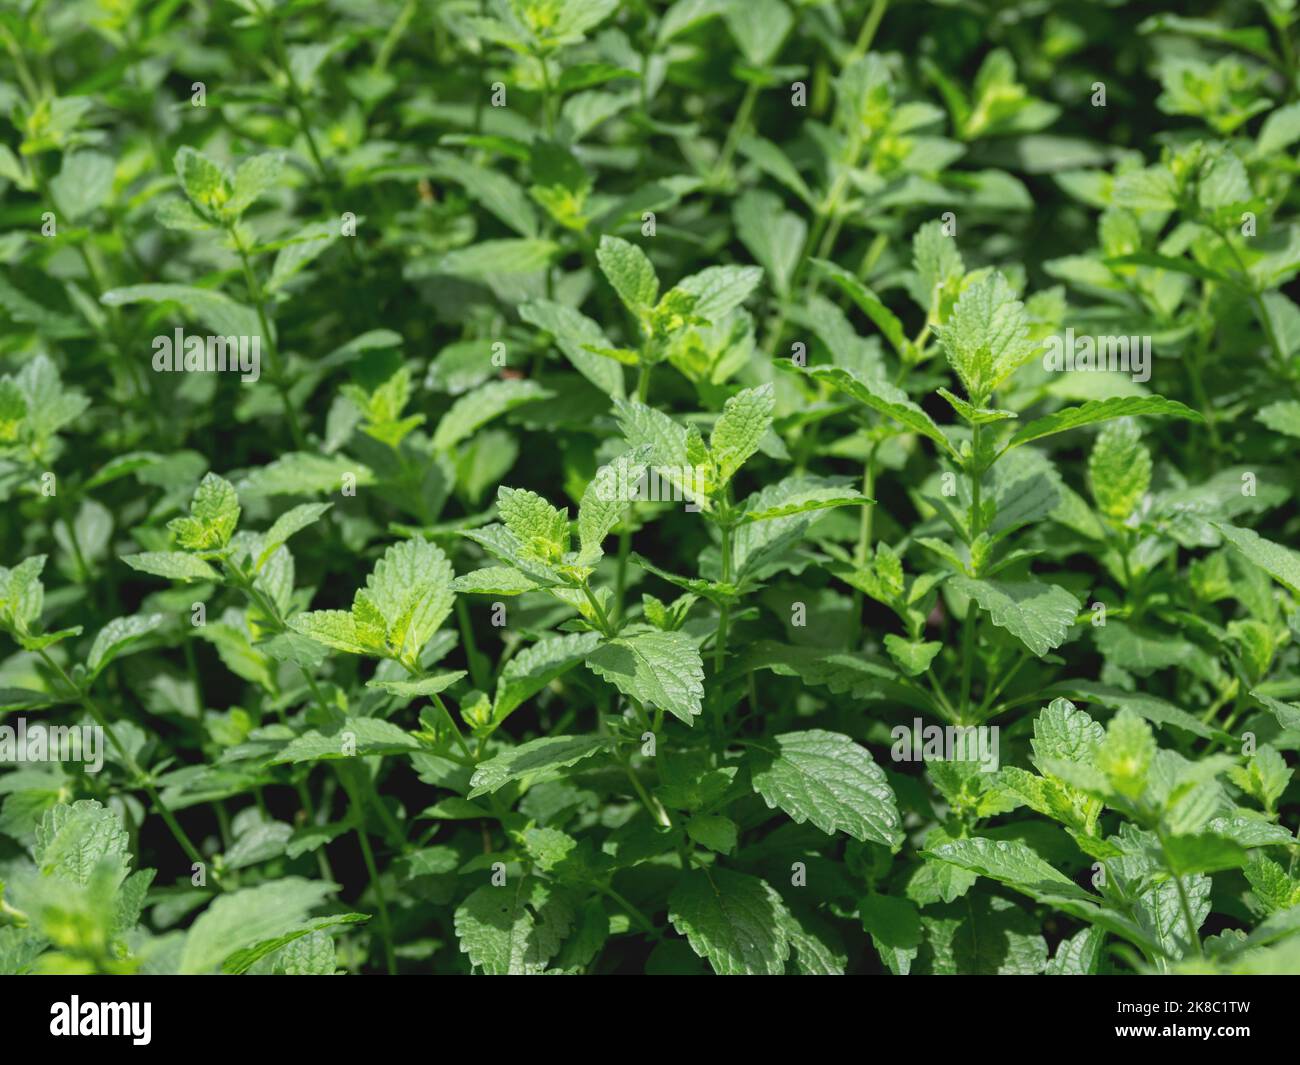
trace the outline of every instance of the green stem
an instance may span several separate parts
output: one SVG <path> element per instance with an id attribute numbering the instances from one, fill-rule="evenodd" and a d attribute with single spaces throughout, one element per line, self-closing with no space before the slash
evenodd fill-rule
<path id="1" fill-rule="evenodd" d="M 738 110 L 728 131 L 724 145 L 712 171 L 712 184 L 719 184 L 728 174 L 731 161 L 738 146 L 739 139 L 749 124 L 757 98 L 759 87 L 757 83 L 749 82 Z"/>
<path id="2" fill-rule="evenodd" d="M 76 692 L 81 705 L 108 737 L 137 783 L 144 789 L 183 851 L 192 862 L 206 867 L 207 863 L 161 798 L 152 780 L 139 765 L 129 750 L 122 742 L 101 710 L 86 693 L 73 682 L 61 665 L 54 661 L 45 649 L 39 649 L 38 654 L 46 664 L 70 690 Z M 225 889 L 213 870 L 213 880 L 221 890 Z"/>
<path id="3" fill-rule="evenodd" d="M 616 631 L 610 623 L 598 599 L 593 592 L 588 582 L 584 580 L 581 587 L 587 600 L 591 606 L 602 634 L 608 638 L 614 636 Z"/>
<path id="4" fill-rule="evenodd" d="M 272 334 L 266 310 L 265 295 L 252 267 L 248 249 L 239 233 L 237 224 L 232 224 L 228 230 L 240 258 L 249 295 L 254 303 L 261 332 L 267 346 L 270 365 L 270 377 L 280 397 L 285 416 L 296 448 L 303 450 L 306 444 L 279 360 L 279 353 Z"/>

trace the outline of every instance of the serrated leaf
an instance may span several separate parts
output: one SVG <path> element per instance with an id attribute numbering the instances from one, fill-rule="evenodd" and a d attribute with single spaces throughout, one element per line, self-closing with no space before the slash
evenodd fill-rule
<path id="1" fill-rule="evenodd" d="M 550 397 L 552 393 L 532 380 L 509 379 L 491 381 L 458 399 L 439 421 L 433 435 L 433 445 L 436 450 L 448 450 L 494 419 L 522 405 Z"/>
<path id="2" fill-rule="evenodd" d="M 383 719 L 362 717 L 350 717 L 328 734 L 313 729 L 292 740 L 269 762 L 274 765 L 407 753 L 421 750 L 419 742 L 403 729 Z"/>
<path id="3" fill-rule="evenodd" d="M 487 975 L 531 975 L 543 972 L 549 962 L 559 951 L 572 926 L 574 916 L 570 904 L 556 887 L 531 877 L 522 877 L 499 887 L 486 884 L 472 892 L 455 911 L 454 924 L 461 951 Z"/>
<path id="4" fill-rule="evenodd" d="M 1066 408 L 1027 424 L 1017 431 L 1006 445 L 1008 449 L 1081 426 L 1116 418 L 1135 416 L 1153 416 L 1174 417 L 1199 422 L 1204 420 L 1200 414 L 1181 403 L 1158 396 L 1125 396 L 1089 401 L 1081 406 Z"/>
<path id="5" fill-rule="evenodd" d="M 1260 536 L 1252 530 L 1212 521 L 1211 523 L 1236 550 L 1296 595 L 1300 595 L 1300 554 Z"/>
<path id="6" fill-rule="evenodd" d="M 92 680 L 115 659 L 128 652 L 129 648 L 165 623 L 166 617 L 161 614 L 140 614 L 112 619 L 97 635 L 86 661 L 86 667 Z"/>
<path id="7" fill-rule="evenodd" d="M 337 890 L 337 885 L 326 882 L 310 881 L 297 877 L 287 877 L 276 881 L 218 896 L 195 921 L 186 934 L 177 971 L 182 974 L 198 974 L 209 973 L 220 967 L 227 958 L 258 943 L 284 935 L 297 927 L 312 909 L 318 906 Z"/>
<path id="8" fill-rule="evenodd" d="M 773 385 L 766 384 L 758 387 L 744 390 L 729 398 L 711 433 L 709 444 L 711 455 L 717 467 L 720 486 L 727 484 L 738 470 L 759 448 L 760 443 L 771 425 L 775 401 Z"/>
<path id="9" fill-rule="evenodd" d="M 949 580 L 949 587 L 975 600 L 981 608 L 989 612 L 993 625 L 1006 629 L 1040 658 L 1064 642 L 1082 604 L 1063 588 L 1035 581 L 1017 582 L 976 580 L 962 576 L 955 576 Z"/>
<path id="10" fill-rule="evenodd" d="M 220 581 L 220 575 L 215 569 L 201 559 L 183 552 L 145 552 L 122 556 L 122 561 L 137 571 L 174 580 L 189 582 L 198 580 L 207 581 Z"/>
<path id="11" fill-rule="evenodd" d="M 511 781 L 572 766 L 585 759 L 610 749 L 613 742 L 611 737 L 590 735 L 586 736 L 549 736 L 530 741 L 502 752 L 479 764 L 471 779 L 469 799 L 494 792 Z"/>
<path id="12" fill-rule="evenodd" d="M 586 663 L 589 669 L 647 707 L 665 710 L 689 725 L 702 710 L 703 686 L 703 663 L 695 643 L 683 632 L 651 631 L 616 637 L 601 644 L 587 656 Z"/>
<path id="13" fill-rule="evenodd" d="M 657 303 L 659 283 L 653 266 L 641 248 L 619 237 L 603 235 L 596 251 L 597 262 L 602 272 L 626 307 L 635 314 L 645 313 Z"/>
<path id="14" fill-rule="evenodd" d="M 868 751 L 845 735 L 821 730 L 810 730 L 782 734 L 754 744 L 758 751 L 752 769 L 753 786 L 771 808 L 780 808 L 799 824 L 809 821 L 829 834 L 840 830 L 861 841 L 871 841 L 895 848 L 902 842 L 901 820 L 892 788 Z"/>
<path id="15" fill-rule="evenodd" d="M 959 457 L 956 450 L 933 420 L 901 390 L 882 380 L 868 380 L 848 369 L 841 367 L 816 367 L 809 370 L 808 374 L 902 424 L 907 428 L 929 438 L 955 459 Z"/>
<path id="16" fill-rule="evenodd" d="M 498 724 L 527 700 L 583 660 L 596 646 L 600 638 L 597 633 L 574 633 L 561 636 L 546 637 L 514 655 L 501 671 L 497 683 L 493 705 L 493 722 Z"/>
<path id="17" fill-rule="evenodd" d="M 782 975 L 791 948 L 786 931 L 788 912 L 779 895 L 766 882 L 755 877 L 714 866 L 709 869 L 692 870 L 681 877 L 669 898 L 668 917 L 679 934 L 686 936 L 695 954 L 707 959 L 717 975 Z"/>
<path id="18" fill-rule="evenodd" d="M 1017 369 L 1035 355 L 1040 345 L 1029 337 L 1029 323 L 1022 303 L 1018 300 L 1006 279 L 999 273 L 993 273 L 973 282 L 960 296 L 940 334 L 941 345 L 970 398 L 977 406 L 981 406 L 990 394 Z"/>

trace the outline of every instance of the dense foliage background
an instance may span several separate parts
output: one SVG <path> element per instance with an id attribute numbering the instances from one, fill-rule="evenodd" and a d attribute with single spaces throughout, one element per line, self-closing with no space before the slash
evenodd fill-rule
<path id="1" fill-rule="evenodd" d="M 1294 3 L 997 3 L 537 0 L 10 0 L 0 14 L 0 212 L 0 629 L 0 972 L 1035 973 L 1300 971 L 1297 785 L 1300 556 L 1294 553 L 1300 309 L 1285 290 L 1300 268 L 1293 182 L 1300 132 Z M 156 371 L 155 352 L 177 333 L 258 338 L 258 374 Z M 1150 338 L 1147 372 L 1052 372 L 1041 356 L 1066 335 Z M 20 757 L 18 723 L 102 727 L 104 767 Z M 998 768 L 899 740 L 914 724 L 992 727 Z M 622 505 L 610 483 L 690 467 L 701 481 L 667 475 L 678 498 Z"/>

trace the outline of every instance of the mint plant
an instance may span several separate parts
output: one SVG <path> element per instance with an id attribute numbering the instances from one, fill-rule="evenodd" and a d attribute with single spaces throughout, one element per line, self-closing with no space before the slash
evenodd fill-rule
<path id="1" fill-rule="evenodd" d="M 1282 0 L 1164 12 L 1095 5 L 944 6 L 941 18 L 886 0 L 613 3 L 559 0 L 329 5 L 229 0 L 210 5 L 101 4 L 94 19 L 31 1 L 0 13 L 0 204 L 0 773 L 0 974 L 1293 974 L 1300 969 L 1300 672 L 1295 440 L 1300 434 L 1300 253 L 1293 156 L 1300 135 L 1295 8 Z"/>

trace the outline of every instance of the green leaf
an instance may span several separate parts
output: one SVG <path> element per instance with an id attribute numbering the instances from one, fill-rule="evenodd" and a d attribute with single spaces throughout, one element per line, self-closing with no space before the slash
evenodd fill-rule
<path id="1" fill-rule="evenodd" d="M 816 367 L 807 371 L 809 375 L 852 397 L 933 441 L 952 457 L 959 458 L 959 454 L 934 421 L 901 390 L 882 380 L 868 380 L 850 370 L 840 367 Z"/>
<path id="2" fill-rule="evenodd" d="M 687 835 L 698 844 L 721 854 L 730 854 L 734 849 L 738 839 L 738 826 L 730 818 L 717 814 L 696 814 L 686 824 Z"/>
<path id="3" fill-rule="evenodd" d="M 613 738 L 606 736 L 589 735 L 585 736 L 550 736 L 537 739 L 506 750 L 479 764 L 471 778 L 469 799 L 494 792 L 509 782 L 570 767 L 581 761 L 612 748 Z"/>
<path id="4" fill-rule="evenodd" d="M 105 305 L 114 307 L 143 302 L 177 304 L 192 318 L 221 336 L 236 336 L 259 337 L 264 345 L 271 339 L 262 336 L 260 323 L 256 311 L 233 300 L 217 291 L 177 284 L 140 284 L 107 290 L 100 298 Z"/>
<path id="5" fill-rule="evenodd" d="M 1026 424 L 1007 443 L 1006 448 L 1010 449 L 1039 439 L 1085 425 L 1112 419 L 1139 415 L 1173 417 L 1199 422 L 1204 420 L 1200 414 L 1181 403 L 1158 396 L 1125 396 L 1085 402 L 1082 406 L 1066 408 Z"/>
<path id="6" fill-rule="evenodd" d="M 220 581 L 220 574 L 207 563 L 197 557 L 181 552 L 145 552 L 122 556 L 122 561 L 137 571 L 174 580 L 189 582 L 196 581 Z"/>
<path id="7" fill-rule="evenodd" d="M 255 569 L 260 570 L 279 547 L 295 534 L 318 521 L 334 504 L 329 503 L 323 504 L 309 503 L 295 506 L 280 516 L 263 536 L 263 547 L 256 560 Z"/>
<path id="8" fill-rule="evenodd" d="M 88 884 L 100 861 L 118 859 L 124 863 L 128 856 L 129 837 L 118 814 L 95 800 L 78 800 L 69 805 L 61 803 L 46 811 L 35 829 L 34 859 L 42 874 L 81 885 Z"/>
<path id="9" fill-rule="evenodd" d="M 383 656 L 385 649 L 382 633 L 359 625 L 353 613 L 339 610 L 324 610 L 298 614 L 289 620 L 289 624 L 293 631 L 331 648 L 353 654 Z"/>
<path id="10" fill-rule="evenodd" d="M 1114 524 L 1122 524 L 1127 520 L 1150 487 L 1152 464 L 1150 452 L 1142 443 L 1141 433 L 1136 423 L 1128 419 L 1121 419 L 1109 424 L 1099 433 L 1089 458 L 1088 473 L 1092 493 L 1101 512 Z"/>
<path id="11" fill-rule="evenodd" d="M 269 764 L 288 764 L 407 753 L 421 749 L 419 742 L 403 729 L 385 720 L 365 717 L 350 717 L 327 734 L 313 729 L 292 740 L 271 760 Z"/>
<path id="12" fill-rule="evenodd" d="M 372 470 L 364 464 L 340 454 L 326 456 L 302 452 L 291 452 L 248 474 L 237 486 L 240 494 L 246 498 L 255 498 L 283 495 L 299 496 L 337 493 L 344 489 L 368 486 L 375 483 L 375 476 Z"/>
<path id="13" fill-rule="evenodd" d="M 977 837 L 950 841 L 937 846 L 926 855 L 1038 895 L 1053 896 L 1071 900 L 1094 901 L 1094 897 L 1041 858 L 1025 844 L 1016 840 L 998 840 Z"/>
<path id="14" fill-rule="evenodd" d="M 691 309 L 693 314 L 709 322 L 717 322 L 741 304 L 761 282 L 762 270 L 756 267 L 714 266 L 705 269 L 681 281 L 672 291 L 696 297 Z M 666 303 L 671 293 L 664 298 Z"/>
<path id="15" fill-rule="evenodd" d="M 640 247 L 618 237 L 603 235 L 597 249 L 596 256 L 599 267 L 626 307 L 636 315 L 643 314 L 655 305 L 658 298 L 659 284 L 653 265 Z"/>
<path id="16" fill-rule="evenodd" d="M 1263 538 L 1252 530 L 1218 522 L 1210 522 L 1237 551 L 1296 595 L 1300 595 L 1300 555 L 1286 547 Z"/>
<path id="17" fill-rule="evenodd" d="M 1256 414 L 1256 419 L 1274 431 L 1293 437 L 1300 437 L 1300 401 L 1292 400 L 1280 400 L 1261 408 Z M 1300 110 L 1300 103 L 1296 107 Z"/>
<path id="18" fill-rule="evenodd" d="M 207 473 L 194 493 L 189 516 L 174 519 L 168 523 L 168 528 L 174 535 L 179 546 L 187 550 L 196 551 L 216 550 L 225 547 L 233 534 L 241 512 L 235 488 L 228 481 L 213 473 Z"/>
<path id="19" fill-rule="evenodd" d="M 697 955 L 707 959 L 717 975 L 782 975 L 791 949 L 787 934 L 788 912 L 780 896 L 764 880 L 715 866 L 708 869 L 694 869 L 681 877 L 669 898 L 667 916 L 679 934 L 684 935 Z"/>
<path id="20" fill-rule="evenodd" d="M 718 469 L 719 485 L 726 485 L 738 470 L 759 448 L 760 443 L 771 426 L 775 400 L 773 386 L 766 384 L 758 387 L 744 390 L 729 398 L 724 405 L 723 411 L 715 424 L 710 437 L 710 451 Z"/>
<path id="21" fill-rule="evenodd" d="M 86 661 L 86 668 L 92 681 L 115 659 L 130 653 L 128 649 L 165 623 L 166 617 L 162 614 L 140 614 L 113 619 L 98 633 Z"/>
<path id="22" fill-rule="evenodd" d="M 305 920 L 294 929 L 266 939 L 250 947 L 234 952 L 222 962 L 222 973 L 228 975 L 239 975 L 246 972 L 261 960 L 279 952 L 285 955 L 276 971 L 289 975 L 332 975 L 335 969 L 332 939 L 322 934 L 325 929 L 364 922 L 370 919 L 368 915 L 357 913 L 345 913 Z M 317 940 L 314 954 L 309 958 L 296 951 L 289 952 L 301 942 Z M 328 950 L 323 949 L 322 944 L 328 944 Z"/>
<path id="23" fill-rule="evenodd" d="M 649 449 L 643 446 L 621 456 L 612 463 L 600 467 L 584 492 L 579 506 L 578 526 L 580 544 L 579 565 L 593 566 L 603 556 L 602 543 L 626 513 L 630 500 L 625 497 L 646 472 Z"/>
<path id="24" fill-rule="evenodd" d="M 416 698 L 440 693 L 453 685 L 466 676 L 466 672 L 462 670 L 439 674 L 414 680 L 369 680 L 366 687 L 379 689 L 387 693 L 405 698 Z"/>
<path id="25" fill-rule="evenodd" d="M 981 425 L 990 424 L 1005 420 L 1017 418 L 1017 413 L 1007 410 L 976 407 L 942 387 L 937 390 L 939 395 L 946 400 L 958 415 L 970 425 Z"/>
<path id="26" fill-rule="evenodd" d="M 974 282 L 961 294 L 940 334 L 941 344 L 968 395 L 976 406 L 982 406 L 989 395 L 1017 369 L 1032 358 L 1039 349 L 1039 344 L 1029 338 L 1029 322 L 1023 306 L 1001 273 L 993 273 Z"/>
<path id="27" fill-rule="evenodd" d="M 501 671 L 497 683 L 493 707 L 493 722 L 498 724 L 521 705 L 585 658 L 596 646 L 600 637 L 595 633 L 573 633 L 568 635 L 547 637 L 515 654 Z"/>
<path id="28" fill-rule="evenodd" d="M 115 169 L 113 157 L 95 151 L 79 151 L 65 155 L 59 174 L 50 181 L 50 192 L 61 215 L 71 222 L 77 222 L 104 205 L 112 191 Z"/>
<path id="29" fill-rule="evenodd" d="M 216 897 L 186 933 L 177 971 L 182 974 L 203 974 L 213 972 L 228 958 L 256 944 L 282 936 L 294 930 L 304 921 L 310 910 L 318 906 L 337 890 L 337 885 L 327 882 L 311 881 L 291 876 L 254 887 L 244 888 Z"/>
<path id="30" fill-rule="evenodd" d="M 949 582 L 949 587 L 975 600 L 981 608 L 989 612 L 993 625 L 1006 629 L 1039 658 L 1064 643 L 1082 605 L 1064 588 L 1035 581 L 1016 582 L 977 580 L 955 575 Z"/>
<path id="31" fill-rule="evenodd" d="M 388 642 L 396 657 L 407 662 L 416 662 L 422 649 L 451 611 L 455 599 L 452 589 L 453 569 L 441 547 L 418 538 L 402 542 L 389 547 L 366 582 L 371 600 L 384 618 Z"/>
<path id="32" fill-rule="evenodd" d="M 240 164 L 234 174 L 232 196 L 225 206 L 226 213 L 237 218 L 264 193 L 275 186 L 283 169 L 283 158 L 280 153 L 269 152 L 252 156 Z"/>
<path id="33" fill-rule="evenodd" d="M 433 448 L 442 451 L 449 450 L 487 423 L 520 406 L 551 397 L 551 392 L 532 380 L 507 379 L 491 381 L 457 400 L 439 421 L 433 436 Z"/>
<path id="34" fill-rule="evenodd" d="M 226 204 L 230 194 L 230 186 L 220 166 L 192 147 L 185 144 L 174 155 L 174 166 L 186 195 L 195 206 L 208 213 L 216 212 Z"/>
<path id="35" fill-rule="evenodd" d="M 573 910 L 564 895 L 554 886 L 531 877 L 521 877 L 501 886 L 485 885 L 473 891 L 455 911 L 454 924 L 461 951 L 487 975 L 536 975 L 545 971 L 548 963 L 559 951 L 573 924 Z"/>
<path id="36" fill-rule="evenodd" d="M 919 676 L 925 673 L 936 656 L 944 645 L 937 641 L 910 641 L 891 633 L 885 635 L 883 642 L 890 657 L 908 676 Z"/>
<path id="37" fill-rule="evenodd" d="M 810 262 L 829 278 L 856 303 L 859 308 L 869 317 L 889 342 L 901 359 L 910 360 L 912 347 L 897 316 L 887 308 L 877 295 L 847 270 L 827 260 L 814 258 Z"/>
<path id="38" fill-rule="evenodd" d="M 809 821 L 827 833 L 843 831 L 859 841 L 872 841 L 896 849 L 902 842 L 901 820 L 892 788 L 869 752 L 846 736 L 821 729 L 779 734 L 770 741 L 756 741 L 752 773 L 753 789 L 764 798 L 770 808 L 780 808 L 799 824 Z"/>
<path id="39" fill-rule="evenodd" d="M 695 642 L 682 632 L 649 631 L 613 638 L 601 644 L 587 656 L 586 663 L 589 669 L 614 685 L 624 694 L 637 700 L 649 708 L 665 710 L 690 726 L 702 709 L 703 687 L 703 664 Z"/>
<path id="40" fill-rule="evenodd" d="M 769 192 L 751 189 L 738 197 L 733 209 L 737 236 L 763 268 L 771 279 L 773 288 L 778 295 L 788 295 L 808 227 L 800 215 L 784 210 L 780 198 Z"/>
<path id="41" fill-rule="evenodd" d="M 613 346 L 597 323 L 574 308 L 549 300 L 535 300 L 520 306 L 519 311 L 520 318 L 551 335 L 560 349 L 579 372 L 604 393 L 612 397 L 622 398 L 625 393 L 623 372 L 615 362 L 592 353 L 590 348 L 607 349 Z"/>

